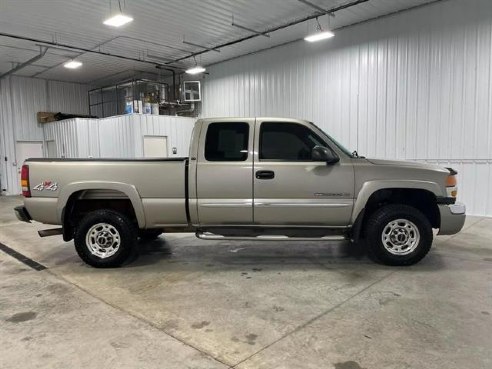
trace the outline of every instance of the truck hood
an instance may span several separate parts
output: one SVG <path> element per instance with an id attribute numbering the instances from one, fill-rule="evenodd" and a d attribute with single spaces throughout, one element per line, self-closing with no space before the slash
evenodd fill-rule
<path id="1" fill-rule="evenodd" d="M 401 166 L 417 168 L 432 170 L 441 171 L 447 171 L 447 169 L 443 167 L 438 165 L 419 162 L 412 161 L 394 160 L 386 160 L 380 159 L 366 158 L 367 161 L 375 165 L 396 166 L 401 167 Z"/>

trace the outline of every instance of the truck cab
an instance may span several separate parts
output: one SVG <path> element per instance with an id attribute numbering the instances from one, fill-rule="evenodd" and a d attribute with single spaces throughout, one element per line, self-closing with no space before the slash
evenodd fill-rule
<path id="1" fill-rule="evenodd" d="M 304 121 L 274 118 L 236 119 L 206 119 L 198 121 L 196 128 L 200 133 L 195 135 L 191 145 L 190 172 L 197 174 L 190 176 L 190 215 L 194 214 L 191 220 L 193 224 L 202 227 L 244 226 L 301 227 L 347 227 L 350 223 L 354 202 L 354 170 L 351 156 L 331 141 L 329 137 L 311 123 Z"/>

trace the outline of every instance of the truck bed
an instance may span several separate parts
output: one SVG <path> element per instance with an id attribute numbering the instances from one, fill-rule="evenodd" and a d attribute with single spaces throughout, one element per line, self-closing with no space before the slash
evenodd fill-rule
<path id="1" fill-rule="evenodd" d="M 186 204 L 186 192 L 187 158 L 125 159 L 62 159 L 44 158 L 40 159 L 29 159 L 25 162 L 29 167 L 30 183 L 32 198 L 26 198 L 26 206 L 33 218 L 49 224 L 62 224 L 63 207 L 74 194 L 83 198 L 109 199 L 114 198 L 129 198 L 133 204 L 141 227 L 141 218 L 146 228 L 169 226 L 187 225 Z"/>

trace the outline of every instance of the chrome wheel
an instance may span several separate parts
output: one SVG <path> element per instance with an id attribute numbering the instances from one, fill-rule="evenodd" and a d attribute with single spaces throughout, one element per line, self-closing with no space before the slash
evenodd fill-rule
<path id="1" fill-rule="evenodd" d="M 113 225 L 106 223 L 98 223 L 89 229 L 86 235 L 86 243 L 87 247 L 92 254 L 102 259 L 107 258 L 113 256 L 117 252 L 120 247 L 121 243 L 121 239 L 120 235 L 118 231 Z"/>
<path id="2" fill-rule="evenodd" d="M 416 225 L 412 222 L 406 219 L 397 219 L 389 222 L 384 228 L 381 236 L 383 245 L 387 251 L 394 255 L 403 256 L 411 253 L 418 247 L 420 240 L 420 234 Z"/>

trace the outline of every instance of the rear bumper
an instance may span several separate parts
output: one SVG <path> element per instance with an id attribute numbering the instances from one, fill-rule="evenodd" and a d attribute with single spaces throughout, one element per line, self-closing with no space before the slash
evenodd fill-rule
<path id="1" fill-rule="evenodd" d="M 16 217 L 21 221 L 30 223 L 32 219 L 26 208 L 23 206 L 17 206 L 19 207 L 15 207 L 14 210 Z"/>
<path id="2" fill-rule="evenodd" d="M 460 203 L 456 203 L 454 204 L 439 204 L 440 217 L 441 221 L 440 228 L 438 234 L 441 235 L 450 235 L 458 233 L 462 229 L 465 222 L 466 216 L 466 208 L 464 204 Z"/>

